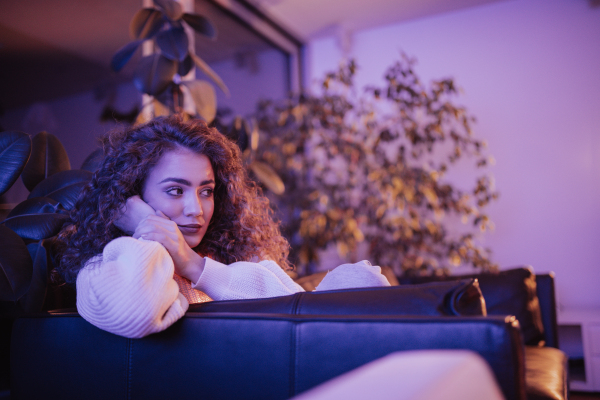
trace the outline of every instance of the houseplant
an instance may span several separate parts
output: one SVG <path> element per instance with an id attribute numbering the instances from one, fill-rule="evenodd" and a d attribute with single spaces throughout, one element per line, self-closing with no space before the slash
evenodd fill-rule
<path id="1" fill-rule="evenodd" d="M 135 122 L 142 122 L 157 116 L 179 113 L 189 118 L 200 117 L 208 123 L 212 123 L 223 133 L 238 143 L 248 169 L 254 172 L 255 177 L 275 193 L 282 193 L 283 183 L 270 167 L 253 156 L 257 147 L 258 131 L 256 125 L 240 116 L 235 117 L 231 123 L 226 125 L 218 118 L 215 92 L 209 81 L 193 79 L 195 66 L 204 73 L 228 96 L 229 91 L 222 79 L 194 51 L 191 45 L 193 39 L 189 32 L 184 29 L 186 25 L 196 33 L 215 40 L 218 32 L 209 19 L 197 14 L 184 12 L 180 4 L 172 0 L 154 0 L 155 7 L 146 7 L 139 10 L 132 19 L 130 25 L 130 34 L 134 40 L 117 51 L 111 61 L 111 66 L 114 71 L 120 71 L 145 41 L 151 44 L 152 52 L 143 56 L 139 62 L 134 75 L 134 85 L 146 95 L 142 109 Z"/>
<path id="2" fill-rule="evenodd" d="M 216 97 L 212 85 L 206 81 L 194 79 L 194 68 L 197 67 L 228 95 L 228 89 L 221 79 L 206 62 L 196 55 L 191 45 L 193 39 L 191 31 L 212 39 L 216 38 L 217 32 L 212 22 L 205 17 L 194 13 L 184 12 L 180 3 L 172 0 L 154 0 L 155 7 L 143 7 L 133 17 L 130 24 L 130 34 L 134 40 L 117 51 L 111 61 L 111 66 L 114 71 L 120 71 L 140 47 L 147 43 L 149 49 L 139 61 L 134 74 L 133 82 L 137 89 L 148 96 L 138 118 L 138 122 L 157 116 L 175 113 L 183 113 L 193 116 L 197 115 L 210 123 L 216 116 Z"/>
<path id="3" fill-rule="evenodd" d="M 21 132 L 0 132 L 0 195 L 5 193 L 20 176 L 30 193 L 28 198 L 15 206 L 4 220 L 0 222 L 0 310 L 2 315 L 13 315 L 23 312 L 37 312 L 45 308 L 54 308 L 61 305 L 61 295 L 46 297 L 52 264 L 51 256 L 49 250 L 52 245 L 52 237 L 57 234 L 68 217 L 67 213 L 73 206 L 81 190 L 91 178 L 92 172 L 84 170 L 71 170 L 67 153 L 58 139 L 53 135 L 43 132 L 31 136 Z M 44 306 L 44 301 L 57 301 L 58 303 Z"/>
<path id="4" fill-rule="evenodd" d="M 437 80 L 428 85 L 423 84 L 414 70 L 415 61 L 404 56 L 386 71 L 384 87 L 369 87 L 360 92 L 353 84 L 356 66 L 352 60 L 322 81 L 322 93 L 315 95 L 304 94 L 292 96 L 283 102 L 262 102 L 256 116 L 262 136 L 258 159 L 273 167 L 285 183 L 286 192 L 278 197 L 272 196 L 272 201 L 277 204 L 285 232 L 292 246 L 291 256 L 302 274 L 311 273 L 319 259 L 319 250 L 335 245 L 341 258 L 354 261 L 361 253 L 377 264 L 393 267 L 397 274 L 449 273 L 454 266 L 468 264 L 482 270 L 496 269 L 487 250 L 477 245 L 476 234 L 494 226 L 482 209 L 497 196 L 491 177 L 485 174 L 476 178 L 474 187 L 461 189 L 445 177 L 461 158 L 472 158 L 477 168 L 486 167 L 490 161 L 483 142 L 472 135 L 473 118 L 464 108 L 453 104 L 458 89 L 452 79 Z M 458 231 L 451 225 L 450 218 L 461 220 L 467 225 Z"/>

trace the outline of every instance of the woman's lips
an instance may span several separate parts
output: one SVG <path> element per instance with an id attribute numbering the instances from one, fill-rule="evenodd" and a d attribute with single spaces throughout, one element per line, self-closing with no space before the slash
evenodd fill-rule
<path id="1" fill-rule="evenodd" d="M 178 225 L 179 228 L 182 233 L 186 233 L 191 234 L 197 233 L 201 230 L 202 226 L 203 225 L 195 224 L 189 224 L 187 225 Z"/>

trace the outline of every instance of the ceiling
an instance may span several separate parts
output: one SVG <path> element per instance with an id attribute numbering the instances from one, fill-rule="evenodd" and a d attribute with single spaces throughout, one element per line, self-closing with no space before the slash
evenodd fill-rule
<path id="1" fill-rule="evenodd" d="M 132 68 L 129 64 L 118 76 L 107 67 L 114 52 L 130 41 L 128 30 L 130 19 L 142 5 L 143 0 L 26 0 L 3 0 L 0 15 L 0 107 L 7 109 L 27 105 L 37 101 L 45 101 L 91 89 L 98 86 L 130 79 Z M 343 0 L 248 0 L 254 5 L 301 40 L 307 40 L 341 30 L 348 32 L 485 4 L 500 0 Z M 219 39 L 215 42 L 199 39 L 197 43 L 199 55 L 209 62 L 232 56 L 235 49 L 243 46 L 256 48 L 269 45 L 214 6 L 207 6 L 205 0 L 196 0 L 196 9 L 209 15 L 219 30 Z M 226 3 L 234 0 L 209 0 L 208 3 Z"/>
<path id="2" fill-rule="evenodd" d="M 311 39 L 341 31 L 350 32 L 443 13 L 499 1 L 502 0 L 249 0 L 253 3 L 265 9 L 275 19 L 302 38 Z"/>

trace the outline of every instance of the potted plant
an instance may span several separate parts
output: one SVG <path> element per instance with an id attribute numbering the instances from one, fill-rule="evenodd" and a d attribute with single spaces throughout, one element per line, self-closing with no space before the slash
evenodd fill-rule
<path id="1" fill-rule="evenodd" d="M 194 68 L 197 67 L 217 85 L 226 95 L 230 92 L 220 77 L 196 54 L 191 46 L 193 39 L 189 31 L 216 40 L 217 32 L 211 21 L 199 14 L 184 12 L 180 3 L 172 0 L 154 0 L 155 7 L 143 7 L 133 17 L 130 24 L 130 35 L 134 40 L 117 51 L 111 61 L 111 67 L 116 72 L 120 71 L 134 55 L 136 51 L 146 43 L 151 50 L 143 55 L 135 69 L 133 81 L 138 90 L 148 96 L 137 119 L 138 123 L 156 116 L 178 113 L 201 117 L 210 124 L 216 116 L 216 96 L 212 85 L 207 81 L 194 79 Z"/>
<path id="2" fill-rule="evenodd" d="M 5 193 L 20 176 L 30 193 L 27 199 L 16 205 L 4 220 L 0 222 L 0 307 L 4 315 L 13 315 L 23 312 L 36 312 L 65 305 L 63 301 L 72 303 L 72 299 L 61 298 L 59 293 L 55 296 L 46 296 L 52 266 L 51 255 L 48 251 L 52 244 L 52 237 L 58 233 L 68 218 L 67 213 L 73 207 L 80 192 L 91 178 L 92 172 L 85 170 L 72 170 L 65 149 L 55 136 L 44 132 L 31 136 L 21 132 L 0 132 L 0 195 Z M 54 301 L 54 304 L 44 304 L 45 301 Z"/>
<path id="3" fill-rule="evenodd" d="M 474 137 L 472 131 L 473 118 L 465 108 L 453 104 L 458 89 L 452 79 L 437 80 L 428 85 L 423 84 L 414 70 L 415 61 L 404 56 L 386 71 L 384 87 L 369 87 L 360 92 L 353 84 L 356 64 L 351 61 L 336 72 L 328 74 L 322 83 L 322 93 L 294 95 L 283 102 L 263 102 L 256 115 L 262 137 L 257 159 L 273 167 L 285 184 L 285 193 L 271 199 L 277 204 L 285 232 L 292 246 L 291 256 L 302 274 L 311 273 L 319 259 L 319 249 L 335 246 L 341 258 L 356 261 L 361 243 L 368 258 L 379 265 L 392 267 L 397 274 L 417 274 L 448 273 L 455 266 L 466 263 L 482 270 L 497 268 L 489 257 L 489 251 L 477 245 L 476 234 L 491 228 L 493 224 L 483 210 L 488 203 L 497 197 L 489 175 L 478 176 L 473 187 L 462 189 L 445 178 L 461 158 L 473 158 L 476 168 L 485 168 L 491 159 L 486 153 L 484 142 Z M 455 230 L 449 219 L 464 221 L 463 230 Z"/>

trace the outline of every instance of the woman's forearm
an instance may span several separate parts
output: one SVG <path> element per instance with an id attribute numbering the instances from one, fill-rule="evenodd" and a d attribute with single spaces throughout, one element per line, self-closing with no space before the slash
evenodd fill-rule
<path id="1" fill-rule="evenodd" d="M 77 277 L 77 308 L 82 317 L 99 328 L 115 334 L 131 338 L 142 337 L 165 329 L 183 316 L 188 307 L 188 302 L 181 293 L 173 277 L 174 268 L 172 260 L 166 250 L 156 242 L 136 240 L 130 237 L 122 237 L 113 240 L 105 248 L 102 255 L 88 262 Z"/>
<path id="2" fill-rule="evenodd" d="M 274 261 L 263 261 L 259 263 L 247 262 L 238 262 L 228 265 L 223 264 L 206 257 L 203 271 L 198 280 L 190 280 L 195 284 L 191 287 L 202 291 L 215 300 L 228 300 L 262 298 L 282 296 L 304 291 L 302 287 L 294 282 Z"/>
<path id="3" fill-rule="evenodd" d="M 193 255 L 187 264 L 181 266 L 175 265 L 175 272 L 179 275 L 186 278 L 192 282 L 198 282 L 204 270 L 205 264 L 205 258 L 201 256 L 194 252 L 195 258 Z"/>

